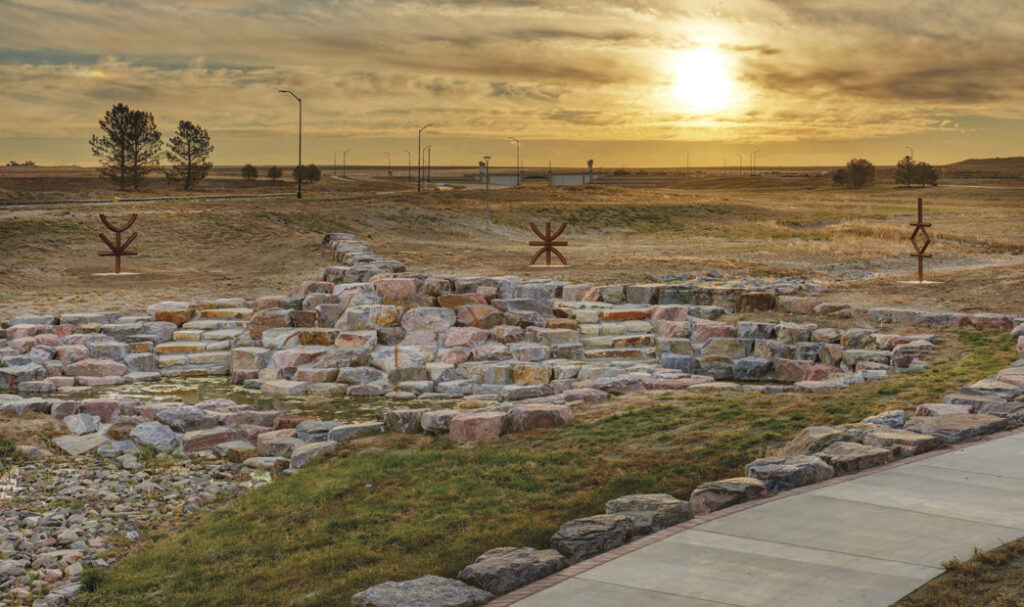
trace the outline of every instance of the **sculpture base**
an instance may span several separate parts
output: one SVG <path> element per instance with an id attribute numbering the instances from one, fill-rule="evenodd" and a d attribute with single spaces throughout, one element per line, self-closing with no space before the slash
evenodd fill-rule
<path id="1" fill-rule="evenodd" d="M 929 280 L 922 281 L 918 281 L 914 280 L 912 281 L 897 281 L 897 284 L 916 285 L 926 285 L 943 284 L 943 281 L 927 281 Z"/>
<path id="2" fill-rule="evenodd" d="M 526 266 L 526 269 L 531 270 L 554 270 L 570 268 L 573 266 L 569 265 L 547 265 L 540 264 L 536 265 L 530 265 Z"/>
<path id="3" fill-rule="evenodd" d="M 138 276 L 142 273 L 134 272 L 123 272 L 119 273 L 93 273 L 90 275 L 97 277 L 121 277 Z"/>

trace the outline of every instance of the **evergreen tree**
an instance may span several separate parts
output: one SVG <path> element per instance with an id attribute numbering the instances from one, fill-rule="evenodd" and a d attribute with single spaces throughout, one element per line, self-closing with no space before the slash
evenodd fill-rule
<path id="1" fill-rule="evenodd" d="M 151 113 L 139 110 L 132 110 L 124 104 L 118 103 L 98 122 L 104 134 L 102 137 L 95 135 L 90 139 L 90 146 L 94 155 L 99 158 L 102 165 L 101 175 L 115 183 L 123 190 L 129 185 L 138 189 L 147 173 L 159 166 L 159 156 L 162 148 L 160 132 L 156 128 L 154 117 Z"/>
<path id="2" fill-rule="evenodd" d="M 180 121 L 176 133 L 169 141 L 170 147 L 166 154 L 168 159 L 175 164 L 166 173 L 169 180 L 180 182 L 185 190 L 192 190 L 198 182 L 206 177 L 213 165 L 209 160 L 209 156 L 214 150 L 208 132 L 203 128 L 188 121 Z"/>

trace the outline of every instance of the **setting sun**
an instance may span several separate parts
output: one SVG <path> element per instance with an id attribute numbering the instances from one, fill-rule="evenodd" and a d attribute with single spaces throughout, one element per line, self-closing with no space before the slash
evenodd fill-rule
<path id="1" fill-rule="evenodd" d="M 676 99 L 698 112 L 707 112 L 724 109 L 730 104 L 732 84 L 722 56 L 719 52 L 709 47 L 702 47 L 682 53 L 675 66 L 676 78 L 673 91 Z"/>

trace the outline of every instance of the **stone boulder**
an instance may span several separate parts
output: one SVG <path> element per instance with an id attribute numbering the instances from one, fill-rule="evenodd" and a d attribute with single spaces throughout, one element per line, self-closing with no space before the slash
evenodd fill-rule
<path id="1" fill-rule="evenodd" d="M 331 453 L 335 451 L 337 447 L 337 443 L 329 440 L 327 441 L 315 442 L 296 447 L 292 449 L 290 468 L 295 469 L 301 468 L 308 464 L 316 458 L 326 453 Z"/>
<path id="2" fill-rule="evenodd" d="M 508 413 L 504 411 L 482 411 L 476 412 L 459 413 L 452 418 L 450 424 L 449 439 L 456 443 L 468 443 L 497 438 L 502 435 Z"/>
<path id="3" fill-rule="evenodd" d="M 81 435 L 93 433 L 97 431 L 97 424 L 98 418 L 93 415 L 82 413 L 65 416 L 62 421 L 73 434 L 77 435 Z"/>
<path id="4" fill-rule="evenodd" d="M 462 582 L 432 575 L 427 575 L 417 579 L 399 582 L 390 581 L 379 584 L 352 596 L 351 607 L 479 607 L 490 601 L 494 596 L 485 590 L 471 586 Z"/>
<path id="5" fill-rule="evenodd" d="M 866 418 L 860 422 L 863 424 L 873 424 L 885 426 L 892 428 L 902 428 L 906 421 L 907 417 L 905 412 L 901 410 L 889 410 L 877 415 Z"/>
<path id="6" fill-rule="evenodd" d="M 79 436 L 75 435 L 69 435 L 59 436 L 53 439 L 53 443 L 62 450 L 72 456 L 78 456 L 93 450 L 108 442 L 107 437 L 97 433 L 92 433 Z"/>
<path id="7" fill-rule="evenodd" d="M 336 442 L 344 442 L 360 436 L 379 434 L 385 430 L 386 426 L 378 422 L 361 422 L 357 423 L 339 424 L 330 429 L 327 436 L 328 439 Z"/>
<path id="8" fill-rule="evenodd" d="M 116 376 L 124 376 L 128 371 L 128 366 L 111 359 L 101 359 L 87 358 L 71 364 L 65 368 L 65 374 L 71 376 L 101 377 Z"/>
<path id="9" fill-rule="evenodd" d="M 889 463 L 893 460 L 893 452 L 889 449 L 861 444 L 855 442 L 841 441 L 832 444 L 818 452 L 817 456 L 824 460 L 827 464 L 831 465 L 837 475 L 851 474 L 861 470 Z"/>
<path id="10" fill-rule="evenodd" d="M 816 453 L 834 443 L 850 439 L 850 435 L 843 430 L 827 426 L 810 426 L 799 431 L 793 439 L 779 451 L 784 455 L 807 455 Z"/>
<path id="11" fill-rule="evenodd" d="M 197 430 L 212 428 L 218 425 L 218 418 L 202 409 L 188 405 L 173 405 L 162 409 L 156 415 L 156 419 L 176 431 L 181 433 Z"/>
<path id="12" fill-rule="evenodd" d="M 238 438 L 238 433 L 237 429 L 224 426 L 215 426 L 204 429 L 199 429 L 186 432 L 182 438 L 182 447 L 184 451 L 188 452 L 204 450 L 210 449 L 219 444 L 234 441 Z"/>
<path id="13" fill-rule="evenodd" d="M 691 493 L 689 503 L 694 515 L 702 515 L 729 507 L 744 502 L 765 497 L 768 491 L 767 486 L 764 482 L 755 478 L 743 477 L 738 477 L 701 484 Z"/>
<path id="14" fill-rule="evenodd" d="M 616 514 L 626 516 L 630 519 L 633 525 L 631 535 L 636 536 L 654 532 L 694 518 L 689 504 L 668 494 L 639 494 L 625 496 L 611 500 L 606 503 L 606 514 Z"/>
<path id="15" fill-rule="evenodd" d="M 558 404 L 538 404 L 521 405 L 514 407 L 509 411 L 508 422 L 512 431 L 519 432 L 542 428 L 547 428 L 559 426 L 575 418 L 570 406 Z"/>
<path id="16" fill-rule="evenodd" d="M 421 419 L 424 413 L 430 410 L 425 408 L 412 409 L 406 408 L 398 408 L 387 411 L 385 418 L 385 424 L 388 428 L 405 433 L 417 433 L 422 431 Z"/>
<path id="17" fill-rule="evenodd" d="M 192 319 L 195 312 L 195 308 L 193 304 L 186 302 L 167 301 L 153 304 L 147 307 L 146 312 L 153 316 L 154 320 L 158 322 L 171 322 L 180 326 Z"/>
<path id="18" fill-rule="evenodd" d="M 448 308 L 442 307 L 423 307 L 421 308 L 413 308 L 405 312 L 401 320 L 401 326 L 408 331 L 426 329 L 437 331 L 441 332 L 453 327 L 456 321 L 456 315 L 454 311 Z"/>
<path id="19" fill-rule="evenodd" d="M 157 421 L 152 421 L 139 424 L 132 429 L 129 434 L 132 439 L 138 444 L 151 446 L 157 450 L 163 452 L 172 452 L 179 448 L 181 441 L 181 436 L 169 427 Z"/>
<path id="20" fill-rule="evenodd" d="M 567 560 L 555 550 L 541 550 L 530 548 L 501 547 L 493 549 L 481 555 L 470 565 L 461 570 L 457 577 L 461 581 L 497 595 L 505 594 L 556 572 L 568 566 Z"/>
<path id="21" fill-rule="evenodd" d="M 744 469 L 745 475 L 763 481 L 767 488 L 770 496 L 780 492 L 819 482 L 833 478 L 835 473 L 832 467 L 819 457 L 812 455 L 781 455 L 761 458 L 747 464 Z"/>
<path id="22" fill-rule="evenodd" d="M 427 411 L 423 413 L 420 421 L 423 431 L 429 434 L 436 435 L 443 435 L 449 432 L 452 420 L 459 412 L 449 409 Z"/>
<path id="23" fill-rule="evenodd" d="M 887 428 L 883 426 L 869 431 L 864 435 L 860 442 L 865 445 L 889 450 L 898 458 L 913 456 L 933 450 L 938 446 L 938 440 L 929 435 L 895 428 Z"/>
<path id="24" fill-rule="evenodd" d="M 604 514 L 573 520 L 563 524 L 551 539 L 552 547 L 567 558 L 571 564 L 607 551 L 624 544 L 630 537 L 633 524 L 629 517 L 616 514 Z"/>
<path id="25" fill-rule="evenodd" d="M 1005 428 L 1007 424 L 1007 419 L 980 413 L 978 414 L 954 414 L 935 416 L 926 416 L 913 417 L 905 423 L 904 429 L 913 432 L 930 435 L 943 442 L 954 443 L 970 438 L 999 431 Z"/>
<path id="26" fill-rule="evenodd" d="M 298 423 L 295 427 L 297 437 L 304 442 L 319 442 L 327 440 L 330 431 L 343 423 L 336 421 L 321 421 L 313 419 L 308 419 Z"/>

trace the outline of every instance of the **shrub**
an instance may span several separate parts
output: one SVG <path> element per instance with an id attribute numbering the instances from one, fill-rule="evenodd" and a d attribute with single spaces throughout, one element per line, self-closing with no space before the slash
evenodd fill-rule
<path id="1" fill-rule="evenodd" d="M 258 170 L 252 164 L 247 164 L 242 167 L 241 172 L 242 177 L 247 180 L 255 180 L 258 176 Z"/>

